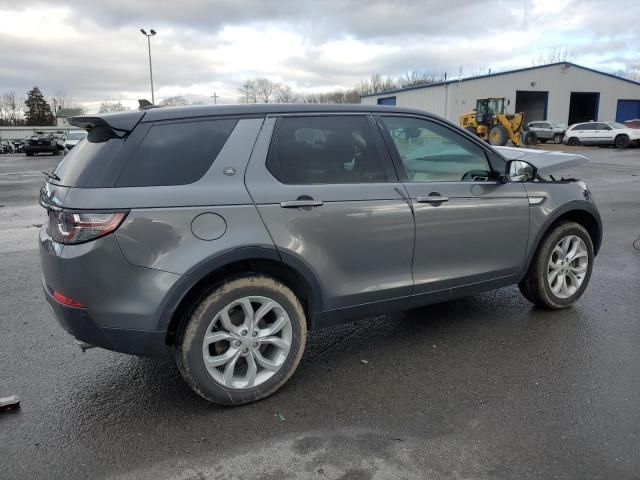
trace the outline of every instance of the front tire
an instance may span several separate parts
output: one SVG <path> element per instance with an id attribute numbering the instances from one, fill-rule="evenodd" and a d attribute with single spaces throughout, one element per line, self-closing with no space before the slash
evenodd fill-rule
<path id="1" fill-rule="evenodd" d="M 498 146 L 503 146 L 507 144 L 508 138 L 507 132 L 505 128 L 501 125 L 494 125 L 489 131 L 488 136 L 488 140 L 491 145 Z"/>
<path id="2" fill-rule="evenodd" d="M 240 405 L 264 398 L 275 392 L 289 379 L 296 369 L 304 350 L 307 330 L 305 313 L 297 297 L 288 287 L 272 278 L 258 274 L 240 276 L 216 285 L 199 303 L 188 317 L 186 326 L 178 341 L 176 352 L 177 365 L 183 377 L 196 393 L 209 401 L 224 405 Z"/>
<path id="3" fill-rule="evenodd" d="M 581 297 L 589 282 L 593 266 L 594 252 L 592 240 L 584 227 L 578 223 L 566 221 L 559 224 L 550 231 L 541 242 L 535 254 L 528 271 L 523 280 L 518 285 L 524 297 L 539 307 L 551 309 L 562 309 L 570 306 Z"/>

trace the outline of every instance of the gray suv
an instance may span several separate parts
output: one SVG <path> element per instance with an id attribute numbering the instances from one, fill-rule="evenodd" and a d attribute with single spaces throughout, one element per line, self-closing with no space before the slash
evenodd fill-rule
<path id="1" fill-rule="evenodd" d="M 585 291 L 601 241 L 601 219 L 585 184 L 573 179 L 554 180 L 548 173 L 585 160 L 582 156 L 520 149 L 495 149 L 451 123 L 422 111 L 375 106 L 254 105 L 164 108 L 73 118 L 71 123 L 89 133 L 46 178 L 39 200 L 50 218 L 39 234 L 44 291 L 59 323 L 85 347 L 95 346 L 135 355 L 158 355 L 171 350 L 186 381 L 202 397 L 221 404 L 242 404 L 268 396 L 282 386 L 296 369 L 304 350 L 307 331 L 373 315 L 417 307 L 514 284 L 535 305 L 556 310 L 573 304 Z"/>

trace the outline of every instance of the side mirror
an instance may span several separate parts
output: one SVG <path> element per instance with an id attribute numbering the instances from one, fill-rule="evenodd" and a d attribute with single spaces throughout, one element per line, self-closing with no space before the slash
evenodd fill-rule
<path id="1" fill-rule="evenodd" d="M 520 160 L 512 160 L 508 162 L 506 170 L 507 174 L 507 179 L 512 182 L 522 183 L 531 181 L 535 178 L 536 170 L 534 166 L 524 161 Z"/>

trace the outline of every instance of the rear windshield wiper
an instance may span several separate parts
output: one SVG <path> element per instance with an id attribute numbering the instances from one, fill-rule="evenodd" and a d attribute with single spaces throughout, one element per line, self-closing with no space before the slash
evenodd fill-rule
<path id="1" fill-rule="evenodd" d="M 49 178 L 51 178 L 57 181 L 61 181 L 61 179 L 58 175 L 53 172 L 49 170 L 43 170 L 42 173 Z"/>

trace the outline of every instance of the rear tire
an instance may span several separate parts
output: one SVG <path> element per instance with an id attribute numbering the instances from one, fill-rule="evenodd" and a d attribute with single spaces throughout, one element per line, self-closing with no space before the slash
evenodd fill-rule
<path id="1" fill-rule="evenodd" d="M 256 274 L 236 277 L 219 284 L 203 297 L 188 316 L 186 327 L 178 340 L 175 352 L 178 369 L 186 381 L 196 393 L 211 402 L 224 405 L 239 405 L 262 399 L 277 391 L 291 376 L 297 368 L 305 347 L 307 329 L 305 313 L 297 297 L 288 287 L 270 277 Z"/>
<path id="2" fill-rule="evenodd" d="M 560 144 L 562 143 L 563 135 L 559 134 L 555 134 L 553 138 L 553 142 L 556 144 Z"/>
<path id="3" fill-rule="evenodd" d="M 623 134 L 619 135 L 615 138 L 614 145 L 617 148 L 626 148 L 630 145 L 630 140 L 628 136 Z"/>
<path id="4" fill-rule="evenodd" d="M 571 146 L 580 146 L 581 144 L 580 140 L 579 139 L 575 137 L 571 137 L 568 141 L 568 145 Z"/>
<path id="5" fill-rule="evenodd" d="M 570 306 L 581 297 L 589 282 L 593 267 L 594 252 L 592 240 L 584 227 L 577 223 L 568 221 L 560 223 L 548 232 L 540 244 L 532 260 L 528 271 L 523 279 L 518 285 L 523 296 L 536 305 L 548 309 L 562 309 Z M 567 246 L 566 256 L 562 252 L 562 245 L 565 241 Z"/>
<path id="6" fill-rule="evenodd" d="M 33 152 L 29 151 L 24 152 L 26 153 L 26 156 L 33 156 Z"/>
<path id="7" fill-rule="evenodd" d="M 501 125 L 494 125 L 489 131 L 488 136 L 488 140 L 489 144 L 496 146 L 505 146 L 508 140 L 508 136 L 505 128 Z"/>

